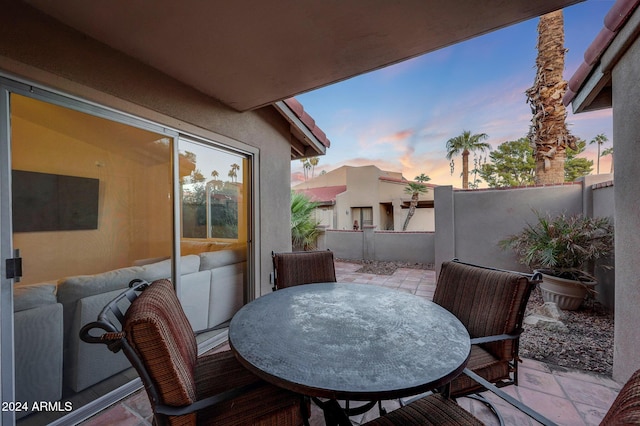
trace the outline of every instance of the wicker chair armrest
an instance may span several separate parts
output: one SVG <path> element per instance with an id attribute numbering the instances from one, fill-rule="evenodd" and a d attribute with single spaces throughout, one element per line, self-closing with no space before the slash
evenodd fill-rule
<path id="1" fill-rule="evenodd" d="M 116 329 L 111 323 L 103 321 L 94 321 L 83 326 L 79 334 L 82 341 L 89 343 L 99 344 L 97 343 L 105 344 L 112 352 L 116 353 L 121 350 L 124 337 L 124 333 Z M 92 334 L 92 330 L 100 330 L 104 333 L 97 335 Z"/>
<path id="2" fill-rule="evenodd" d="M 262 385 L 264 383 L 259 381 L 247 385 L 231 389 L 220 393 L 197 401 L 187 406 L 181 407 L 171 406 L 163 404 L 157 404 L 155 411 L 157 413 L 172 416 L 179 416 L 196 412 L 208 407 L 230 400 L 255 389 Z"/>
<path id="3" fill-rule="evenodd" d="M 516 399 L 469 369 L 465 368 L 462 372 L 494 394 L 538 422 L 546 426 L 556 426 L 556 423 L 553 422 Z"/>
<path id="4" fill-rule="evenodd" d="M 500 341 L 507 340 L 514 340 L 519 338 L 523 330 L 519 330 L 518 332 L 509 334 L 505 334 L 486 336 L 475 338 L 470 339 L 472 345 L 477 344 L 481 344 Z"/>

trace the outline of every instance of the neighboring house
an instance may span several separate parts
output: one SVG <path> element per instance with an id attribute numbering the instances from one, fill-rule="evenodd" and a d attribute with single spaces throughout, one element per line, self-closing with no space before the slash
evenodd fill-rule
<path id="1" fill-rule="evenodd" d="M 374 165 L 357 167 L 344 166 L 306 181 L 293 187 L 295 191 L 305 193 L 313 201 L 319 203 L 315 216 L 321 225 L 329 229 L 347 230 L 353 229 L 355 220 L 360 230 L 364 226 L 372 226 L 378 230 L 401 231 L 408 212 L 411 195 L 405 192 L 408 182 L 401 173 L 384 171 Z M 434 202 L 434 185 L 425 183 L 429 190 L 420 196 L 416 211 L 409 223 L 407 231 L 435 231 Z"/>
<path id="2" fill-rule="evenodd" d="M 640 264 L 637 257 L 640 252 L 640 199 L 637 188 L 639 177 L 640 141 L 640 0 L 617 0 L 604 19 L 604 27 L 584 53 L 584 61 L 569 80 L 569 88 L 564 99 L 565 106 L 571 104 L 574 112 L 578 113 L 613 107 L 613 118 L 615 177 L 614 195 L 615 211 L 615 342 L 613 372 L 614 379 L 624 383 L 640 365 L 638 351 L 640 336 L 637 325 L 640 321 Z"/>

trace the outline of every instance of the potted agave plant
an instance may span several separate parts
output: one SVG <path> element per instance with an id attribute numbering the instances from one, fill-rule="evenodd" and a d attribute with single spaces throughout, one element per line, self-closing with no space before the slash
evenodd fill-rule
<path id="1" fill-rule="evenodd" d="M 593 273 L 595 260 L 605 258 L 613 253 L 614 232 L 612 223 L 608 218 L 600 217 L 591 218 L 580 215 L 568 216 L 564 214 L 553 217 L 536 213 L 538 221 L 534 224 L 528 224 L 521 232 L 501 241 L 500 246 L 514 250 L 520 263 L 542 273 L 543 281 L 539 284 L 544 302 L 555 302 L 560 309 L 571 310 L 577 309 L 588 294 L 594 292 L 594 288 L 597 283 Z"/>

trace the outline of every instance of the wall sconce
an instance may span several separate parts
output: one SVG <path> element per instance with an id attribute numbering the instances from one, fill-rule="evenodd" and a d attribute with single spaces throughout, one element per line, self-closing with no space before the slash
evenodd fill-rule
<path id="1" fill-rule="evenodd" d="M 346 210 L 345 213 L 347 215 L 349 215 L 349 210 Z"/>

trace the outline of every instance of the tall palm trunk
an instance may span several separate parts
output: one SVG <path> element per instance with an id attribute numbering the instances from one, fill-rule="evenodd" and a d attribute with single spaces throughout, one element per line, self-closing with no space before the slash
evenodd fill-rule
<path id="1" fill-rule="evenodd" d="M 537 72 L 533 86 L 526 92 L 533 114 L 529 135 L 530 141 L 534 147 L 536 162 L 536 184 L 551 184 L 564 182 L 564 165 L 566 157 L 565 151 L 568 146 L 576 150 L 576 138 L 569 133 L 565 122 L 567 113 L 562 101 L 568 83 L 563 79 L 564 59 L 566 51 L 564 47 L 564 31 L 562 10 L 541 16 L 538 26 L 538 41 L 537 45 L 538 55 L 536 60 Z"/>
<path id="2" fill-rule="evenodd" d="M 419 193 L 415 191 L 412 195 L 410 204 L 406 219 L 405 220 L 402 230 L 405 232 L 411 219 L 414 214 L 418 203 L 419 197 Z"/>
<path id="3" fill-rule="evenodd" d="M 463 189 L 468 189 L 469 186 L 468 179 L 469 172 L 468 159 L 470 153 L 469 150 L 465 149 L 462 154 L 463 169 L 462 174 L 462 183 Z"/>

